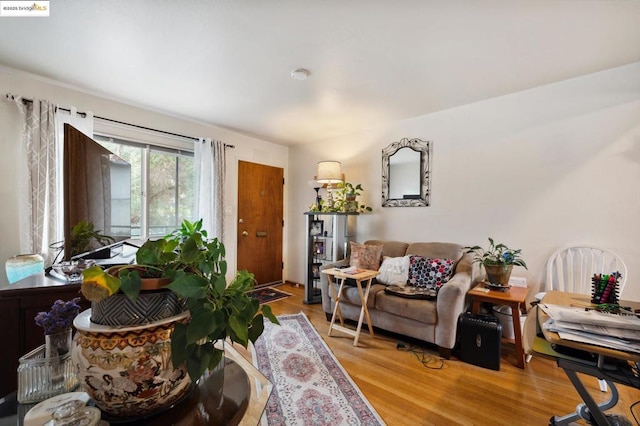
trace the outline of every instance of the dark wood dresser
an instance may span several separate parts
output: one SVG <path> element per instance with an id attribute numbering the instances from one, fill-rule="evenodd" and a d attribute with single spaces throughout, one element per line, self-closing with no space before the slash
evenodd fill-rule
<path id="1" fill-rule="evenodd" d="M 8 288 L 0 289 L 0 353 L 0 398 L 16 390 L 17 386 L 17 370 L 19 358 L 44 343 L 44 334 L 43 329 L 35 324 L 34 316 L 41 311 L 48 311 L 56 300 L 69 300 L 79 296 L 80 284 L 70 284 L 41 273 L 26 278 L 10 285 Z M 80 307 L 84 310 L 90 308 L 90 302 L 81 297 Z"/>

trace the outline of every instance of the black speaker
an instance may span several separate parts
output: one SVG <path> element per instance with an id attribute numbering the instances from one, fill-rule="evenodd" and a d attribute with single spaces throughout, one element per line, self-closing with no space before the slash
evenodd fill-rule
<path id="1" fill-rule="evenodd" d="M 478 315 L 466 312 L 460 315 L 458 322 L 458 332 L 460 347 L 460 357 L 462 361 L 478 366 L 495 370 L 500 370 L 500 357 L 501 347 L 502 327 L 497 318 L 486 315 Z"/>

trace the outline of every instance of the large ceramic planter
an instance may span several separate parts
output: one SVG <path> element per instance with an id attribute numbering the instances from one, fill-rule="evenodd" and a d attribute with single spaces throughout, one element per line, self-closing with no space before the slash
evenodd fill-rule
<path id="1" fill-rule="evenodd" d="M 79 382 L 101 410 L 113 417 L 132 418 L 152 415 L 164 410 L 184 397 L 191 388 L 191 381 L 185 368 L 174 369 L 171 360 L 171 334 L 176 323 L 189 321 L 189 312 L 184 312 L 175 316 L 140 326 L 124 327 L 114 327 L 95 324 L 91 322 L 91 310 L 86 310 L 79 314 L 73 322 L 77 331 L 72 352 L 73 361 L 77 368 L 77 373 Z"/>
<path id="2" fill-rule="evenodd" d="M 487 280 L 491 285 L 497 286 L 508 287 L 509 279 L 514 265 L 486 265 L 485 263 L 484 267 L 487 274 Z"/>

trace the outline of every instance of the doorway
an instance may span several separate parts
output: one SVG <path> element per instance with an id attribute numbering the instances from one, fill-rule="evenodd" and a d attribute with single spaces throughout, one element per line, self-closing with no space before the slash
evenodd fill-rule
<path id="1" fill-rule="evenodd" d="M 247 270 L 255 275 L 256 286 L 264 286 L 282 283 L 283 265 L 282 261 L 284 216 L 283 201 L 284 172 L 282 168 L 262 165 L 244 161 L 239 161 L 238 168 L 238 187 L 237 270 Z"/>

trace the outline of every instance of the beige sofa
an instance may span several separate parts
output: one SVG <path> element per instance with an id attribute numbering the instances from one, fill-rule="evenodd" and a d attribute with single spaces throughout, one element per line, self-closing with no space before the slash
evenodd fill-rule
<path id="1" fill-rule="evenodd" d="M 455 345 L 458 317 L 469 307 L 469 299 L 465 293 L 480 281 L 479 267 L 473 261 L 471 254 L 466 254 L 462 245 L 450 243 L 428 242 L 407 243 L 395 241 L 369 240 L 365 244 L 383 244 L 382 256 L 397 257 L 408 255 L 416 255 L 432 258 L 447 258 L 456 261 L 452 277 L 440 290 L 436 300 L 410 299 L 385 293 L 385 285 L 377 283 L 372 285 L 367 305 L 373 326 L 382 329 L 414 338 L 437 345 L 440 355 L 448 358 Z M 343 318 L 357 321 L 361 311 L 361 304 L 356 286 L 345 286 L 340 306 Z M 334 302 L 328 287 L 327 274 L 321 274 L 321 288 L 323 309 L 330 321 L 333 312 Z M 349 264 L 349 258 L 331 264 L 323 265 L 322 269 Z"/>

